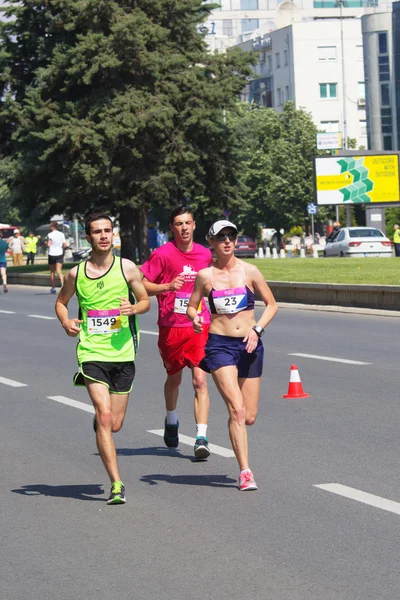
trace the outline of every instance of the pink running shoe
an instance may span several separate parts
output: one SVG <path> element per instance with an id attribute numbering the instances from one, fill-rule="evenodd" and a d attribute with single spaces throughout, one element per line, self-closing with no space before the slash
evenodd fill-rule
<path id="1" fill-rule="evenodd" d="M 240 474 L 239 479 L 239 490 L 242 491 L 251 491 L 259 489 L 254 479 L 253 473 L 249 470 L 247 470 Z"/>

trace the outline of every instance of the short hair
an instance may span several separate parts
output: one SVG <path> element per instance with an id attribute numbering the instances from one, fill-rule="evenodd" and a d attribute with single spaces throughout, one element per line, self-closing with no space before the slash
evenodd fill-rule
<path id="1" fill-rule="evenodd" d="M 56 229 L 57 231 L 58 227 L 58 223 L 55 221 L 51 221 L 50 223 L 50 227 L 52 227 Z"/>
<path id="2" fill-rule="evenodd" d="M 191 209 L 184 205 L 180 205 L 171 212 L 170 219 L 171 226 L 174 222 L 175 217 L 182 215 L 187 213 L 191 215 L 194 221 L 194 216 L 192 211 L 191 210 Z"/>
<path id="3" fill-rule="evenodd" d="M 111 224 L 111 226 L 113 226 L 113 222 L 110 216 L 106 213 L 102 211 L 94 211 L 87 216 L 85 220 L 85 229 L 86 235 L 90 235 L 91 233 L 91 223 L 98 220 L 103 219 L 109 220 Z"/>

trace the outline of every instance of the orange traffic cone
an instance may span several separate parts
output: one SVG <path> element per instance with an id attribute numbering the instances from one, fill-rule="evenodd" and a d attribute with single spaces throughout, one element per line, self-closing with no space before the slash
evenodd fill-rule
<path id="1" fill-rule="evenodd" d="M 303 398 L 310 397 L 310 395 L 304 392 L 300 378 L 298 370 L 298 366 L 292 364 L 290 372 L 290 377 L 287 394 L 280 397 L 285 398 Z"/>

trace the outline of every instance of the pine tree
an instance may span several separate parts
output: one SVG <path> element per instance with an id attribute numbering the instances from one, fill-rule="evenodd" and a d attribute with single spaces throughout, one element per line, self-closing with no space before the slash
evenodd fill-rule
<path id="1" fill-rule="evenodd" d="M 135 257 L 136 249 L 143 258 L 147 241 L 147 210 L 154 205 L 172 206 L 183 187 L 203 215 L 207 207 L 227 206 L 241 191 L 229 132 L 224 122 L 224 110 L 233 107 L 251 69 L 252 56 L 238 50 L 222 55 L 210 55 L 198 27 L 211 8 L 200 0 L 9 0 L 5 3 L 7 20 L 2 24 L 0 34 L 0 120 L 2 157 L 8 160 L 7 183 L 14 200 L 26 214 L 63 212 L 70 215 L 101 207 L 120 217 L 123 256 Z"/>

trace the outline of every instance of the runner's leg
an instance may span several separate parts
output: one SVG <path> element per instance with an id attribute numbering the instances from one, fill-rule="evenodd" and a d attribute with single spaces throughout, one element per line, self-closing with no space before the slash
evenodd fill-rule
<path id="1" fill-rule="evenodd" d="M 56 265 L 54 264 L 49 264 L 50 273 L 51 287 L 51 288 L 55 288 L 55 273 Z"/>
<path id="2" fill-rule="evenodd" d="M 56 271 L 59 278 L 61 287 L 63 287 L 64 281 L 64 277 L 62 271 L 62 263 L 57 262 L 55 266 L 56 266 Z"/>
<path id="3" fill-rule="evenodd" d="M 239 378 L 239 386 L 241 390 L 243 398 L 245 409 L 246 425 L 252 425 L 255 423 L 257 416 L 260 391 L 260 385 L 261 377 L 255 378 Z"/>
<path id="4" fill-rule="evenodd" d="M 237 375 L 237 368 L 234 366 L 227 366 L 219 368 L 215 371 L 212 371 L 212 375 L 218 389 L 227 406 L 229 413 L 228 428 L 233 450 L 238 461 L 239 465 L 241 471 L 248 469 L 248 450 L 247 433 L 245 421 L 245 409 L 242 394 L 239 385 Z"/>
<path id="5" fill-rule="evenodd" d="M 85 384 L 95 409 L 96 419 L 96 441 L 100 456 L 112 483 L 117 481 L 121 481 L 118 466 L 115 446 L 112 435 L 113 419 L 110 394 L 106 385 L 89 380 L 85 378 Z"/>
<path id="6" fill-rule="evenodd" d="M 2 282 L 4 286 L 7 286 L 7 280 L 6 269 L 5 267 L 1 267 L 0 270 L 1 272 Z"/>
<path id="7" fill-rule="evenodd" d="M 209 411 L 210 403 L 206 378 L 206 374 L 201 368 L 192 366 L 191 370 L 192 372 L 192 382 L 195 394 L 194 401 L 194 415 L 196 424 L 208 424 Z"/>
<path id="8" fill-rule="evenodd" d="M 114 433 L 119 431 L 122 427 L 124 420 L 127 408 L 129 398 L 129 394 L 120 394 L 110 393 L 111 401 L 111 411 L 113 419 L 112 420 L 112 432 Z"/>
<path id="9" fill-rule="evenodd" d="M 172 411 L 176 410 L 178 397 L 179 393 L 179 387 L 181 383 L 182 379 L 182 369 L 179 372 L 173 375 L 168 375 L 164 387 L 164 393 L 166 408 L 168 411 Z"/>

